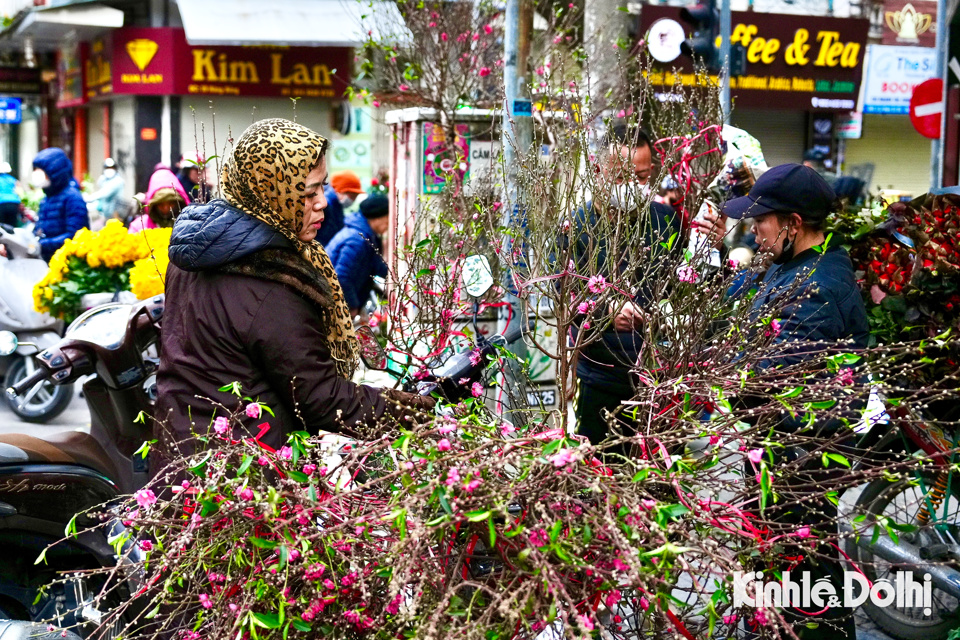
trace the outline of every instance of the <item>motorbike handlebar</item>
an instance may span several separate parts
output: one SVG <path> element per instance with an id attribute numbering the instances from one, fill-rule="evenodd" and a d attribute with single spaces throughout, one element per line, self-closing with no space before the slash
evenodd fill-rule
<path id="1" fill-rule="evenodd" d="M 35 385 L 37 383 L 47 378 L 50 373 L 44 368 L 40 367 L 32 374 L 14 385 L 7 390 L 7 393 L 18 396 Z"/>

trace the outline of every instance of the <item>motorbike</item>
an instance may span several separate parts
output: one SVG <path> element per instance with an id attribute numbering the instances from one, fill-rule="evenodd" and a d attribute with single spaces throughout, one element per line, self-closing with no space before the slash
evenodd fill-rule
<path id="1" fill-rule="evenodd" d="M 18 348 L 0 358 L 0 375 L 4 376 L 4 388 L 13 386 L 33 375 L 37 370 L 33 356 L 40 351 L 57 343 L 63 330 L 63 323 L 47 314 L 34 311 L 32 287 L 45 276 L 48 268 L 46 262 L 39 258 L 39 242 L 29 229 L 0 224 L 0 243 L 6 247 L 8 259 L 0 259 L 0 331 L 12 332 L 16 336 Z M 47 422 L 59 415 L 66 409 L 74 395 L 72 385 L 55 385 L 46 380 L 32 385 L 23 396 L 16 398 L 5 397 L 5 401 L 14 413 L 24 421 L 39 423 Z"/>
<path id="2" fill-rule="evenodd" d="M 91 413 L 90 430 L 50 433 L 45 429 L 26 428 L 20 433 L 0 434 L 0 618 L 26 621 L 57 620 L 62 627 L 78 629 L 82 636 L 118 637 L 123 621 L 103 624 L 105 613 L 91 604 L 100 586 L 97 579 L 85 575 L 86 569 L 117 566 L 118 554 L 110 542 L 124 528 L 118 519 L 106 526 L 86 531 L 95 522 L 85 513 L 141 488 L 149 478 L 148 458 L 141 451 L 142 444 L 151 438 L 151 427 L 137 416 L 153 407 L 156 397 L 155 375 L 160 361 L 150 356 L 159 338 L 165 298 L 161 295 L 135 305 L 109 304 L 85 312 L 68 327 L 63 338 L 37 354 L 35 371 L 14 383 L 7 393 L 16 397 L 47 381 L 56 386 L 69 385 L 84 376 L 83 390 Z M 0 332 L 1 353 L 13 354 L 20 346 L 11 332 Z M 67 529 L 81 532 L 64 540 Z"/>

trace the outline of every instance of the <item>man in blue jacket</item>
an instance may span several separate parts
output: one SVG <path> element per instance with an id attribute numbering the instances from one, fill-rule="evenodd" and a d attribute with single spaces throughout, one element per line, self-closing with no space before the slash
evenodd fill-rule
<path id="1" fill-rule="evenodd" d="M 35 233 L 40 237 L 41 254 L 44 260 L 49 260 L 68 238 L 72 238 L 76 232 L 89 226 L 87 207 L 74 179 L 72 163 L 62 149 L 53 147 L 40 151 L 33 161 L 34 175 L 32 182 L 43 188 L 46 197 L 40 203 Z"/>
<path id="2" fill-rule="evenodd" d="M 366 301 L 369 297 L 373 287 L 373 277 L 378 276 L 383 277 L 387 276 L 387 267 L 382 257 L 382 243 L 380 237 L 389 228 L 389 201 L 384 195 L 372 195 L 359 204 L 359 212 L 347 215 L 344 226 L 329 243 L 326 248 L 336 273 L 352 316 L 361 315 Z"/>

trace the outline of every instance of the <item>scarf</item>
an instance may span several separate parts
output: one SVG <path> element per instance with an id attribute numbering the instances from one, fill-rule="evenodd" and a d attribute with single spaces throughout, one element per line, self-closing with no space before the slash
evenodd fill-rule
<path id="1" fill-rule="evenodd" d="M 332 299 L 328 313 L 325 347 L 337 363 L 337 371 L 343 378 L 350 379 L 356 369 L 359 349 L 348 308 L 333 266 L 321 244 L 317 241 L 303 242 L 298 237 L 302 228 L 306 177 L 322 158 L 327 146 L 327 140 L 312 130 L 284 119 L 267 119 L 255 123 L 246 129 L 225 161 L 221 174 L 221 188 L 224 199 L 233 206 L 281 233 L 302 257 L 328 285 L 327 295 Z"/>

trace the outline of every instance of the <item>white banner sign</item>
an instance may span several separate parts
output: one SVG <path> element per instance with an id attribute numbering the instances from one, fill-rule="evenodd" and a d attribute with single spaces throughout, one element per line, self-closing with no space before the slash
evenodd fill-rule
<path id="1" fill-rule="evenodd" d="M 863 105 L 862 112 L 867 113 L 894 114 L 908 114 L 910 99 L 915 86 L 935 75 L 936 69 L 936 49 L 930 48 L 900 46 L 869 45 L 867 72 L 864 81 Z"/>

